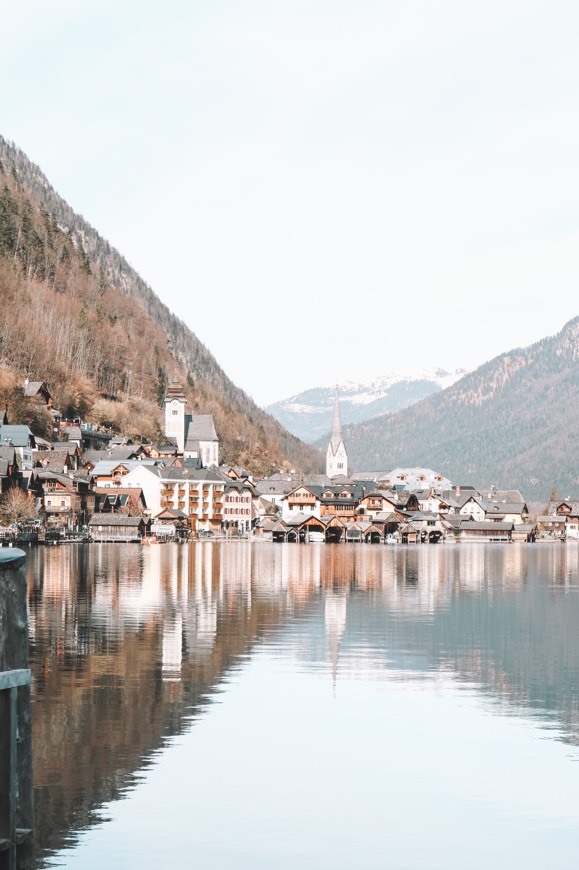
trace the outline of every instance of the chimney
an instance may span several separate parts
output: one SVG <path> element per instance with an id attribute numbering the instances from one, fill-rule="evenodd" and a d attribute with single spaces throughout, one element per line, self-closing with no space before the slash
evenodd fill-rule
<path id="1" fill-rule="evenodd" d="M 455 492 L 457 497 L 459 497 L 461 493 L 461 490 L 460 485 L 456 485 L 455 488 Z"/>

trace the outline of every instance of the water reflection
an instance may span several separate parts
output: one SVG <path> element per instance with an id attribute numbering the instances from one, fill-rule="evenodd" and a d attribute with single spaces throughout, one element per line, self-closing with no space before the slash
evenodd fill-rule
<path id="1" fill-rule="evenodd" d="M 299 664 L 299 669 L 325 673 L 334 697 L 339 696 L 341 675 L 402 682 L 414 679 L 452 682 L 482 692 L 509 713 L 522 710 L 558 726 L 557 736 L 572 744 L 579 743 L 579 594 L 579 548 L 572 545 L 482 545 L 398 547 L 202 543 L 183 546 L 87 545 L 30 550 L 28 561 L 37 824 L 41 856 L 68 843 L 77 831 L 95 822 L 97 808 L 132 787 L 169 737 L 179 733 L 218 698 L 225 679 L 261 648 Z"/>

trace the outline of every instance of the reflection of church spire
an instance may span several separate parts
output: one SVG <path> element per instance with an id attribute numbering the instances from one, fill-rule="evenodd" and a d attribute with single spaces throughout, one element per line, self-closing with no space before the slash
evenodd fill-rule
<path id="1" fill-rule="evenodd" d="M 347 454 L 343 439 L 338 389 L 336 386 L 336 392 L 334 406 L 333 421 L 331 438 L 328 445 L 326 459 L 326 475 L 331 478 L 340 475 L 347 476 L 348 468 Z"/>
<path id="2" fill-rule="evenodd" d="M 332 665 L 332 679 L 334 698 L 336 690 L 337 669 L 338 663 L 340 642 L 345 630 L 347 611 L 347 595 L 345 592 L 339 593 L 332 593 L 326 594 L 325 605 L 325 622 Z"/>

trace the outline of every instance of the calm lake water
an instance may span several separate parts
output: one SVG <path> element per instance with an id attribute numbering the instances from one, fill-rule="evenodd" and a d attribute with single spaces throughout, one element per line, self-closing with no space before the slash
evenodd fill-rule
<path id="1" fill-rule="evenodd" d="M 36 814 L 39 866 L 97 869 L 198 867 L 204 870 L 365 870 L 369 868 L 576 868 L 579 864 L 579 545 L 451 545 L 404 547 L 202 542 L 183 546 L 89 545 L 30 549 L 28 559 Z"/>

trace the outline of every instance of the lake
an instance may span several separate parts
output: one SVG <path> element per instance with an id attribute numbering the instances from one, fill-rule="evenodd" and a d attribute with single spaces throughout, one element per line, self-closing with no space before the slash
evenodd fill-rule
<path id="1" fill-rule="evenodd" d="M 197 867 L 209 870 L 420 868 L 575 868 L 579 862 L 579 550 L 578 544 L 308 545 L 205 541 L 153 546 L 84 544 L 27 550 L 33 704 L 34 776 L 39 866 L 91 869 Z"/>

